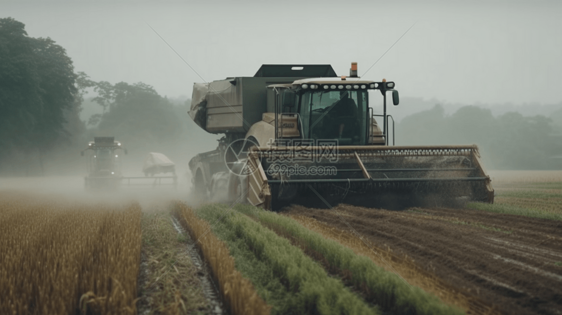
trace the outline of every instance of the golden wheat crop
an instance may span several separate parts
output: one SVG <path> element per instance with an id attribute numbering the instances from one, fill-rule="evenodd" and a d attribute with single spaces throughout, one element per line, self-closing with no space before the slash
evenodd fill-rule
<path id="1" fill-rule="evenodd" d="M 528 170 L 526 171 L 489 171 L 489 174 L 492 179 L 492 183 L 494 188 L 512 184 L 539 183 L 545 183 L 562 182 L 562 170 L 534 171 Z"/>
<path id="2" fill-rule="evenodd" d="M 230 310 L 231 314 L 270 314 L 270 308 L 264 300 L 258 296 L 252 284 L 248 279 L 244 278 L 240 272 L 236 270 L 234 258 L 230 256 L 228 247 L 212 233 L 210 225 L 205 221 L 197 217 L 193 210 L 182 203 L 177 202 L 175 206 L 176 213 L 179 217 L 182 224 L 188 231 L 193 239 L 198 241 L 197 244 L 205 259 L 210 265 L 213 275 L 219 284 L 219 288 L 225 302 Z"/>
<path id="3" fill-rule="evenodd" d="M 117 206 L 101 205 L 88 205 L 45 197 L 20 193 L 0 192 L 0 314 L 136 314 L 137 279 L 139 268 L 141 240 L 141 210 L 139 204 L 132 204 Z"/>
<path id="4" fill-rule="evenodd" d="M 492 171 L 493 184 L 496 191 L 496 195 L 493 206 L 481 206 L 476 208 L 486 208 L 492 211 L 507 213 L 519 214 L 560 220 L 562 213 L 562 171 Z"/>

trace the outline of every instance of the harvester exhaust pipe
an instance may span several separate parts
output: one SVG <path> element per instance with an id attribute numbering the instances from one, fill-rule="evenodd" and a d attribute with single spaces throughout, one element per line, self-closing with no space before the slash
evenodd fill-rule
<path id="1" fill-rule="evenodd" d="M 358 77 L 357 66 L 357 62 L 352 62 L 351 64 L 350 73 L 350 77 L 356 77 L 354 78 Z"/>

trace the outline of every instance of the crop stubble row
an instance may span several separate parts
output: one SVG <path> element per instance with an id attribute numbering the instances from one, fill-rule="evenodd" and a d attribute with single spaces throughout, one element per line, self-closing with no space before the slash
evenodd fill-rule
<path id="1" fill-rule="evenodd" d="M 373 259 L 363 253 L 357 253 L 341 242 L 328 238 L 318 231 L 302 225 L 292 218 L 287 217 L 248 206 L 238 206 L 234 208 L 259 222 L 281 236 L 290 240 L 292 244 L 298 247 L 305 253 L 323 266 L 327 271 L 340 278 L 351 288 L 362 296 L 368 302 L 376 305 L 384 312 L 389 312 L 393 314 L 461 314 L 458 303 L 445 304 L 433 295 L 423 291 L 418 287 L 410 285 L 394 273 L 383 270 Z"/>
<path id="2" fill-rule="evenodd" d="M 484 303 L 471 295 L 461 291 L 453 286 L 446 283 L 440 279 L 416 265 L 414 261 L 394 254 L 390 249 L 378 247 L 360 236 L 331 226 L 327 224 L 307 216 L 295 214 L 287 215 L 307 228 L 316 232 L 329 239 L 334 240 L 351 249 L 358 254 L 368 257 L 389 272 L 395 273 L 403 277 L 404 281 L 412 285 L 418 286 L 424 290 L 437 296 L 444 302 L 464 310 L 469 314 L 501 314 L 491 306 Z"/>
<path id="3" fill-rule="evenodd" d="M 377 306 L 371 305 L 349 289 L 338 279 L 330 276 L 322 266 L 306 255 L 297 247 L 292 245 L 289 240 L 278 235 L 268 228 L 237 211 L 219 203 L 201 207 L 195 210 L 196 216 L 210 224 L 211 232 L 223 241 L 228 247 L 230 254 L 234 257 L 237 269 L 248 279 L 252 282 L 260 296 L 272 307 L 271 314 L 379 314 Z"/>
<path id="4" fill-rule="evenodd" d="M 266 302 L 272 306 L 272 313 L 281 314 L 297 313 L 308 314 L 372 313 L 389 312 L 400 314 L 451 314 L 462 313 L 457 309 L 443 303 L 431 295 L 404 283 L 394 275 L 383 270 L 366 257 L 357 254 L 334 241 L 327 240 L 321 235 L 307 229 L 292 219 L 249 206 L 240 205 L 230 209 L 223 205 L 207 205 L 194 211 L 178 203 L 176 207 L 184 218 L 183 222 L 188 229 L 199 229 L 199 238 L 217 237 L 228 246 L 223 249 L 234 258 L 235 266 L 244 276 L 249 279 Z M 212 263 L 220 260 L 208 254 L 210 245 L 207 252 L 203 251 L 205 258 Z"/>
<path id="5" fill-rule="evenodd" d="M 211 230 L 209 223 L 197 217 L 193 209 L 178 201 L 174 206 L 175 215 L 179 218 L 182 225 L 190 234 L 191 238 L 196 240 L 198 248 L 206 261 L 210 266 L 214 279 L 219 285 L 219 289 L 223 299 L 232 314 L 246 314 L 251 315 L 266 314 L 270 314 L 270 308 L 261 297 L 259 297 L 250 281 L 242 276 L 240 272 L 236 269 L 234 258 L 230 255 L 228 247 L 219 239 L 214 234 Z"/>
<path id="6" fill-rule="evenodd" d="M 332 210 L 312 209 L 294 206 L 288 213 L 303 215 L 318 220 L 338 229 L 359 235 L 374 244 L 392 249 L 395 254 L 408 257 L 426 271 L 434 274 L 447 283 L 478 297 L 488 303 L 494 305 L 507 314 L 532 314 L 537 313 L 556 314 L 556 310 L 562 308 L 560 280 L 562 269 L 557 263 L 562 256 L 562 222 L 549 220 L 463 209 L 413 209 L 414 211 L 402 212 L 346 206 L 341 205 L 336 210 L 344 215 L 343 219 Z"/>

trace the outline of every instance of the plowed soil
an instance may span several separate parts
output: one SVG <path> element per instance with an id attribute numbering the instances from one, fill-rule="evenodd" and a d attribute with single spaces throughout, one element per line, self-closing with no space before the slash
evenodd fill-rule
<path id="1" fill-rule="evenodd" d="M 308 216 L 343 230 L 358 234 L 380 247 L 388 247 L 393 253 L 413 259 L 419 267 L 434 274 L 445 282 L 496 307 L 506 314 L 562 314 L 562 222 L 511 215 L 491 213 L 474 210 L 416 208 L 403 211 L 393 211 L 341 205 L 330 210 L 305 208 L 300 206 L 293 206 L 288 209 L 289 213 Z"/>

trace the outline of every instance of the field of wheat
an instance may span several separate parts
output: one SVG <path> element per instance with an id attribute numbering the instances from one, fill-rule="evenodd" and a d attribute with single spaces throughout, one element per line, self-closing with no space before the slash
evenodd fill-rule
<path id="1" fill-rule="evenodd" d="M 469 208 L 494 212 L 519 215 L 555 220 L 562 220 L 562 171 L 490 171 L 496 196 L 494 204 L 468 204 Z"/>
<path id="2" fill-rule="evenodd" d="M 137 282 L 139 267 L 141 244 L 141 210 L 138 204 L 107 205 L 101 204 L 87 204 L 44 196 L 13 192 L 0 192 L 0 314 L 136 314 Z"/>

